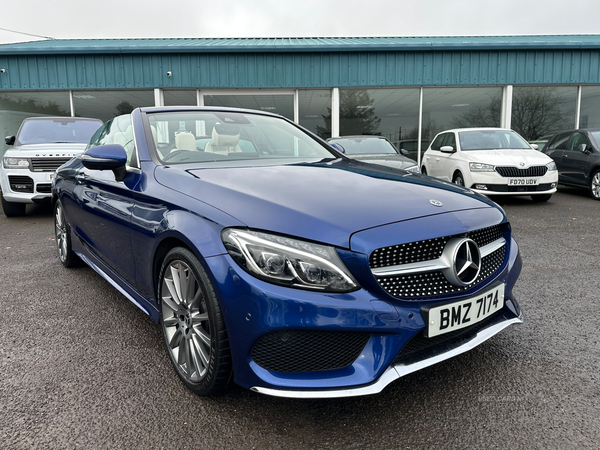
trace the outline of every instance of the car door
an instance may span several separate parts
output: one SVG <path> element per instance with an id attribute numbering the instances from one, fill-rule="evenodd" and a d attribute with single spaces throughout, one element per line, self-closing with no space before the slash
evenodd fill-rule
<path id="1" fill-rule="evenodd" d="M 439 154 L 439 173 L 438 177 L 450 181 L 452 181 L 455 164 L 455 161 L 457 153 L 457 148 L 455 134 L 452 132 L 444 134 L 444 138 L 442 142 L 442 147 L 447 147 L 449 146 L 453 148 L 453 152 L 449 153 L 440 151 Z"/>
<path id="2" fill-rule="evenodd" d="M 444 143 L 448 138 L 449 133 L 442 133 L 437 136 L 432 143 L 430 147 L 424 156 L 425 158 L 425 164 L 427 168 L 428 175 L 440 178 L 443 176 L 443 171 L 441 163 L 444 153 L 440 150 Z"/>
<path id="3" fill-rule="evenodd" d="M 135 286 L 135 267 L 131 247 L 130 224 L 134 202 L 133 190 L 140 180 L 139 171 L 129 171 L 122 181 L 117 181 L 113 172 L 88 169 L 82 166 L 75 175 L 74 195 L 79 205 L 77 217 L 75 218 L 76 232 L 85 244 L 92 257 L 97 258 L 120 275 L 133 286 Z M 90 147 L 100 145 L 117 143 L 129 149 L 128 153 L 130 165 L 133 146 L 133 138 L 131 130 L 131 121 L 129 115 L 117 117 L 106 124 L 92 139 Z"/>
<path id="4" fill-rule="evenodd" d="M 587 179 L 589 171 L 590 157 L 590 152 L 592 149 L 592 145 L 587 135 L 581 132 L 574 132 L 567 144 L 567 149 L 563 151 L 561 164 L 563 181 L 567 183 L 576 185 L 587 186 Z M 585 145 L 584 150 L 581 150 L 581 145 Z"/>
<path id="5" fill-rule="evenodd" d="M 567 149 L 567 145 L 572 134 L 572 132 L 564 132 L 566 133 L 561 133 L 556 136 L 549 141 L 548 145 L 544 148 L 544 152 L 554 160 L 557 166 L 559 173 L 559 181 L 562 181 L 564 168 L 563 166 L 564 162 L 563 158 L 563 154 Z"/>

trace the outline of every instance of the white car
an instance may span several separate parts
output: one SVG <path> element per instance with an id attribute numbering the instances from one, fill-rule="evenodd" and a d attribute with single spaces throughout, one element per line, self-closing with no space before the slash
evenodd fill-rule
<path id="1" fill-rule="evenodd" d="M 491 128 L 466 128 L 445 131 L 438 134 L 424 154 L 421 169 L 422 173 L 462 185 L 476 192 L 488 195 L 530 195 L 534 201 L 544 202 L 550 199 L 558 184 L 558 173 L 556 165 L 550 157 L 536 150 L 515 132 L 509 129 Z"/>
<path id="2" fill-rule="evenodd" d="M 8 217 L 23 216 L 26 210 L 26 204 L 31 203 L 49 202 L 51 198 L 51 183 L 56 169 L 63 164 L 84 151 L 91 137 L 102 124 L 101 120 L 95 119 L 72 117 L 36 117 L 25 119 L 22 124 L 16 136 L 7 136 L 5 140 L 6 144 L 12 146 L 4 154 L 0 168 L 0 177 L 1 199 L 4 214 Z"/>

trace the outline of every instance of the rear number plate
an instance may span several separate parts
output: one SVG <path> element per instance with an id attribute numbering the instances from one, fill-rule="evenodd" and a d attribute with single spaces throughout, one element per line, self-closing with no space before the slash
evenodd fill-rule
<path id="1" fill-rule="evenodd" d="M 537 178 L 509 178 L 508 181 L 508 185 L 511 186 L 524 186 L 539 185 L 539 179 Z"/>
<path id="2" fill-rule="evenodd" d="M 425 333 L 426 337 L 432 337 L 467 327 L 476 323 L 490 316 L 504 306 L 504 296 L 505 284 L 500 284 L 480 295 L 464 300 L 436 307 L 430 308 L 428 312 L 428 321 Z"/>

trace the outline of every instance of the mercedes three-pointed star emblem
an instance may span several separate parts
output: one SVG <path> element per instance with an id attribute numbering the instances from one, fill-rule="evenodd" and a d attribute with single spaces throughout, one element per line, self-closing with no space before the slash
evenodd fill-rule
<path id="1" fill-rule="evenodd" d="M 450 267 L 442 272 L 449 282 L 457 286 L 466 286 L 471 284 L 478 278 L 481 268 L 481 255 L 477 243 L 471 239 L 465 237 L 461 238 L 456 237 L 450 240 L 445 247 L 444 252 Z"/>

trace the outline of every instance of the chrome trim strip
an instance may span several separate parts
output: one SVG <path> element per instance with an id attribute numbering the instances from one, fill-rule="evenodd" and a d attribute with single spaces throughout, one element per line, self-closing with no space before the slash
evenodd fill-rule
<path id="1" fill-rule="evenodd" d="M 443 361 L 472 349 L 479 345 L 512 324 L 524 322 L 522 312 L 519 317 L 504 321 L 500 323 L 480 331 L 474 338 L 458 347 L 443 354 L 408 365 L 401 364 L 389 367 L 376 382 L 370 385 L 356 388 L 333 390 L 308 391 L 298 390 L 283 390 L 267 388 L 256 386 L 250 388 L 250 390 L 259 393 L 272 396 L 290 398 L 303 398 L 307 399 L 352 397 L 366 395 L 370 395 L 379 393 L 389 384 L 401 377 Z"/>
<path id="2" fill-rule="evenodd" d="M 86 256 L 79 252 L 75 252 L 80 258 L 100 275 L 122 294 L 129 300 L 145 313 L 149 316 L 151 316 L 150 312 L 146 309 L 128 293 L 120 286 L 95 264 L 91 261 Z"/>
<path id="3" fill-rule="evenodd" d="M 388 276 L 409 274 L 443 270 L 451 268 L 446 257 L 443 256 L 437 259 L 412 263 L 376 268 L 371 270 L 372 274 L 376 276 Z M 502 237 L 480 248 L 480 254 L 482 258 L 494 252 L 506 244 L 506 240 Z"/>

